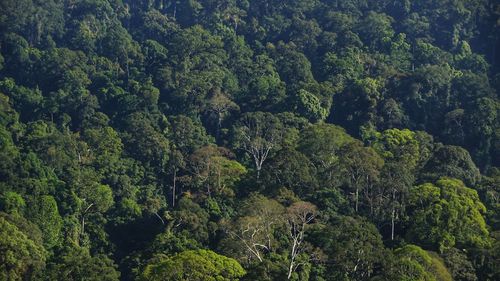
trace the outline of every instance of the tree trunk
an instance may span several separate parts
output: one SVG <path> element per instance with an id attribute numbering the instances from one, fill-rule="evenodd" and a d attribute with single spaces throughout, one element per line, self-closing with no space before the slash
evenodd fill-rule
<path id="1" fill-rule="evenodd" d="M 176 188 L 176 174 L 177 172 L 175 168 L 174 171 L 173 179 L 172 196 L 172 207 L 175 207 Z"/>
<path id="2" fill-rule="evenodd" d="M 222 121 L 222 113 L 220 112 L 217 113 L 218 116 L 217 121 L 216 138 L 218 141 L 220 136 L 220 132 Z"/>
<path id="3" fill-rule="evenodd" d="M 288 273 L 287 279 L 290 279 L 291 277 L 292 271 L 293 273 L 293 260 L 290 264 L 289 268 Z"/>
<path id="4" fill-rule="evenodd" d="M 291 255 L 291 259 L 288 272 L 287 279 L 290 279 L 293 272 L 294 261 L 296 253 L 295 253 L 296 251 L 297 243 L 294 238 L 294 241 L 292 247 Z"/>
<path id="5" fill-rule="evenodd" d="M 393 188 L 392 199 L 392 203 L 391 220 L 391 239 L 393 242 L 394 238 L 395 220 L 395 206 L 394 206 L 396 198 L 396 192 Z"/>
<path id="6" fill-rule="evenodd" d="M 81 231 L 80 235 L 83 236 L 85 227 L 85 218 L 83 214 L 82 218 L 82 222 Z"/>
<path id="7" fill-rule="evenodd" d="M 391 217 L 391 241 L 395 240 L 394 239 L 394 235 L 395 223 L 395 210 L 393 206 Z"/>
<path id="8" fill-rule="evenodd" d="M 359 188 L 356 188 L 355 195 L 355 209 L 356 213 L 358 213 L 358 209 L 359 193 Z"/>

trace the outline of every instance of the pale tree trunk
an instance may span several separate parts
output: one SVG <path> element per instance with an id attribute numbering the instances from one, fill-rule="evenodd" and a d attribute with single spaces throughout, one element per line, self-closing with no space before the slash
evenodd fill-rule
<path id="1" fill-rule="evenodd" d="M 176 178 L 177 171 L 178 170 L 174 169 L 173 181 L 172 192 L 172 207 L 175 207 L 176 188 L 176 184 L 177 176 Z"/>
<path id="2" fill-rule="evenodd" d="M 393 206 L 391 217 L 391 240 L 394 240 L 394 236 L 395 222 L 395 211 Z"/>
<path id="3" fill-rule="evenodd" d="M 293 272 L 293 267 L 294 263 L 293 260 L 290 264 L 288 272 L 287 279 L 290 279 Z"/>
<path id="4" fill-rule="evenodd" d="M 391 220 L 391 240 L 394 240 L 395 224 L 395 212 L 396 212 L 394 204 L 395 204 L 396 196 L 396 192 L 393 188 L 392 197 L 392 203 Z"/>
<path id="5" fill-rule="evenodd" d="M 85 229 L 85 216 L 88 211 L 94 204 L 92 202 L 84 211 L 82 214 L 82 218 L 81 229 L 80 236 L 83 237 Z"/>
<path id="6" fill-rule="evenodd" d="M 288 208 L 289 215 L 288 222 L 289 232 L 293 242 L 290 255 L 290 262 L 288 270 L 287 279 L 291 278 L 293 272 L 295 272 L 300 265 L 296 263 L 296 259 L 300 253 L 302 249 L 302 244 L 304 241 L 304 236 L 306 229 L 307 225 L 313 221 L 316 216 L 317 210 L 316 206 L 306 202 L 297 202 Z"/>
<path id="7" fill-rule="evenodd" d="M 356 188 L 355 195 L 355 212 L 358 213 L 359 197 L 359 188 Z"/>

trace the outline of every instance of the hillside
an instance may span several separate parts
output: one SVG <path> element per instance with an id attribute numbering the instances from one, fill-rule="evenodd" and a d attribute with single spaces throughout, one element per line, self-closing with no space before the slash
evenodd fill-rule
<path id="1" fill-rule="evenodd" d="M 496 0 L 181 0 L 0 0 L 0 281 L 29 280 L 130 280 L 243 281 L 279 280 L 500 281 L 500 3 Z"/>

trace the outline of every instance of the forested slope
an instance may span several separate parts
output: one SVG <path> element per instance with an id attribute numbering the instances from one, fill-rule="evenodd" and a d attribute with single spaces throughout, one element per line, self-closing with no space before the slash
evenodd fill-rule
<path id="1" fill-rule="evenodd" d="M 0 280 L 406 280 L 500 280 L 500 18 L 500 4 L 494 0 L 182 0 L 0 0 Z"/>

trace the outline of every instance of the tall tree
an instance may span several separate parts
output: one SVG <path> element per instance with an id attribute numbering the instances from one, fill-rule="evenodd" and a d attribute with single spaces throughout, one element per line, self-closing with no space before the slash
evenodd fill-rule
<path id="1" fill-rule="evenodd" d="M 488 235 L 489 233 L 483 216 L 486 211 L 486 209 L 480 200 L 476 191 L 465 186 L 460 180 L 448 178 L 442 178 L 434 184 L 428 183 L 415 187 L 410 190 L 410 196 L 409 200 L 412 211 L 410 215 L 410 221 L 412 221 L 408 234 L 409 238 L 434 248 L 442 252 L 456 245 L 460 247 L 484 247 L 490 244 Z"/>
<path id="2" fill-rule="evenodd" d="M 279 148 L 280 147 L 283 134 L 283 126 L 280 120 L 270 113 L 260 112 L 255 112 L 251 113 L 246 113 L 242 116 L 234 130 L 234 146 L 249 154 L 253 161 L 257 172 L 257 180 L 259 177 L 264 163 L 267 159 L 271 151 Z"/>
<path id="3" fill-rule="evenodd" d="M 373 213 L 375 195 L 373 189 L 378 180 L 384 161 L 372 148 L 365 147 L 359 142 L 352 142 L 343 147 L 340 152 L 340 163 L 342 174 L 351 193 L 353 198 L 355 211 L 359 213 L 360 198 L 360 194 L 365 193 L 368 200 L 369 214 Z"/>
<path id="4" fill-rule="evenodd" d="M 244 249 L 250 256 L 248 260 L 256 259 L 262 262 L 265 254 L 276 250 L 275 245 L 276 239 L 274 234 L 276 229 L 283 225 L 285 217 L 285 208 L 276 201 L 257 194 L 253 194 L 243 202 L 239 212 L 239 216 L 230 224 L 227 231 L 230 237 L 239 241 Z"/>
<path id="5" fill-rule="evenodd" d="M 318 211 L 316 206 L 308 202 L 299 201 L 294 203 L 289 207 L 287 209 L 286 216 L 289 238 L 291 239 L 290 244 L 291 248 L 290 250 L 288 271 L 287 278 L 290 279 L 293 273 L 298 269 L 301 264 L 298 260 L 299 255 L 305 250 L 305 234 L 308 227 L 317 220 Z"/>
<path id="6" fill-rule="evenodd" d="M 223 256 L 209 250 L 187 250 L 171 257 L 167 257 L 161 256 L 150 262 L 145 268 L 142 274 L 143 279 L 152 281 L 157 280 L 191 280 L 195 281 L 210 280 L 218 280 L 225 281 L 238 280 L 245 275 L 245 271 L 238 262 L 233 259 Z"/>

